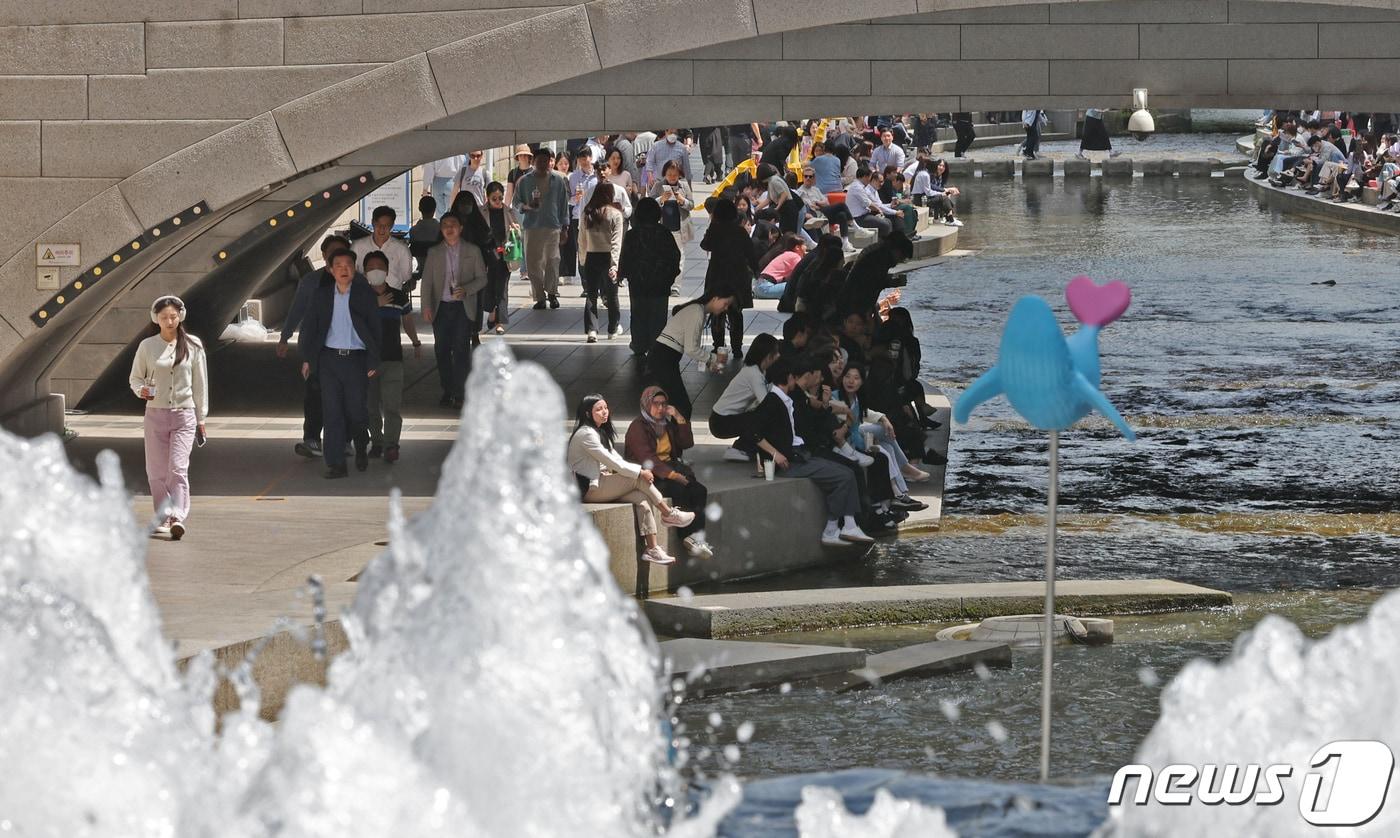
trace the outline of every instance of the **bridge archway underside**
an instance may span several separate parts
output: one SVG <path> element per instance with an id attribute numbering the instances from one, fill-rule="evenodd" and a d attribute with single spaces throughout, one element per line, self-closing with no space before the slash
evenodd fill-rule
<path id="1" fill-rule="evenodd" d="M 1029 4 L 976 0 L 732 0 L 701 4 L 672 0 L 612 0 L 543 9 L 507 0 L 329 0 L 320 15 L 297 17 L 293 0 L 212 0 L 196 5 L 155 0 L 109 6 L 60 0 L 36 9 L 0 8 L 0 42 L 11 46 L 0 68 L 0 198 L 17 222 L 0 234 L 0 413 L 15 428 L 39 413 L 20 409 L 49 397 L 50 380 L 14 376 L 15 369 L 55 369 L 99 320 L 129 322 L 153 291 L 192 286 L 216 269 L 216 248 L 250 230 L 276 203 L 369 170 L 376 178 L 459 150 L 606 131 L 852 113 L 1128 106 L 1132 87 L 1149 87 L 1154 107 L 1299 107 L 1400 111 L 1400 87 L 1390 83 L 1395 43 L 1400 43 L 1400 0 L 1305 4 L 1281 0 L 1064 0 Z M 99 312 L 73 307 L 37 325 L 31 316 L 54 295 L 36 288 L 35 242 L 80 242 L 84 264 L 60 270 L 63 287 L 144 229 L 201 202 L 216 211 L 168 269 L 157 268 Z M 40 329 L 64 331 L 72 340 L 34 339 Z M 230 215 L 216 212 L 236 203 L 250 208 Z"/>

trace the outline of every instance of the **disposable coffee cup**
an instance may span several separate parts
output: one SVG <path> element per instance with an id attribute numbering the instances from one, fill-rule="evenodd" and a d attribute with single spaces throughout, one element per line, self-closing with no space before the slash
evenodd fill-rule
<path id="1" fill-rule="evenodd" d="M 772 481 L 775 479 L 776 467 L 775 460 L 769 459 L 764 462 L 764 477 L 766 481 Z"/>
<path id="2" fill-rule="evenodd" d="M 863 432 L 865 443 L 865 450 L 867 451 L 872 450 L 875 444 L 874 439 L 874 433 L 870 431 Z"/>

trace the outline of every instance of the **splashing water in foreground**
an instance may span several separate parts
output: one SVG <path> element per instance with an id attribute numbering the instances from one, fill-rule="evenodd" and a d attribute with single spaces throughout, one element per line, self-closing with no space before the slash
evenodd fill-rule
<path id="1" fill-rule="evenodd" d="M 303 685 L 292 692 L 277 726 L 244 711 L 226 716 L 217 736 L 211 698 L 216 679 L 210 656 L 200 657 L 182 677 L 162 633 L 144 568 L 144 534 L 133 518 L 114 455 L 99 458 L 100 486 L 72 471 L 55 437 L 26 442 L 0 433 L 0 684 L 0 763 L 10 767 L 0 789 L 0 830 L 35 836 L 116 836 L 657 835 L 667 827 L 661 799 L 683 799 L 683 787 L 665 762 L 656 644 L 634 604 L 624 598 L 609 574 L 605 547 L 579 503 L 564 468 L 562 395 L 543 370 L 498 351 L 482 352 L 462 426 L 431 509 L 409 522 L 391 510 L 391 546 L 364 571 L 355 603 L 342 618 L 351 648 L 332 665 L 325 690 Z M 672 836 L 706 835 L 738 798 L 737 782 L 720 781 L 702 818 L 674 825 Z"/>
<path id="2" fill-rule="evenodd" d="M 1159 772 L 1168 765 L 1285 764 L 1294 769 L 1282 782 L 1284 800 L 1276 805 L 1158 805 L 1120 807 L 1102 832 L 1113 836 L 1176 836 L 1227 835 L 1287 838 L 1319 835 L 1319 828 L 1307 822 L 1298 810 L 1308 772 L 1325 774 L 1324 799 L 1333 777 L 1343 776 L 1334 761 L 1328 768 L 1312 768 L 1309 761 L 1322 745 L 1341 740 L 1376 740 L 1395 748 L 1400 719 L 1400 670 L 1395 665 L 1396 640 L 1400 637 L 1400 594 L 1397 590 L 1376 601 L 1365 620 L 1339 627 L 1323 639 L 1310 642 L 1294 624 L 1272 615 L 1237 640 L 1232 656 L 1217 664 L 1199 659 L 1188 664 L 1162 694 L 1162 715 L 1137 753 L 1137 761 Z M 1400 835 L 1400 805 L 1390 793 L 1375 819 L 1354 831 L 1361 835 Z"/>

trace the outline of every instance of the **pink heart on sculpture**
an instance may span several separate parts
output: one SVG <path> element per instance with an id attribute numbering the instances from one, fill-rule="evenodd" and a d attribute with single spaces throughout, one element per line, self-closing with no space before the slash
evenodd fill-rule
<path id="1" fill-rule="evenodd" d="M 1074 278 L 1066 288 L 1065 294 L 1069 305 L 1076 318 L 1085 325 L 1104 326 L 1119 318 L 1129 307 L 1132 293 L 1126 284 L 1118 280 L 1113 280 L 1103 285 L 1097 285 L 1090 277 L 1081 275 Z"/>

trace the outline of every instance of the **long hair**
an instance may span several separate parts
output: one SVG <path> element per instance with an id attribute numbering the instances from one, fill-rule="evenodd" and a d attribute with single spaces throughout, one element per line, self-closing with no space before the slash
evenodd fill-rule
<path id="1" fill-rule="evenodd" d="M 182 320 L 177 324 L 176 341 L 175 364 L 180 366 L 190 355 L 191 339 L 183 324 L 183 318 L 184 308 L 177 297 L 165 296 L 156 300 L 151 309 L 153 314 L 158 314 L 167 307 L 173 307 L 182 313 Z M 161 334 L 160 324 L 152 322 L 147 330 L 147 337 Z"/>
<path id="2" fill-rule="evenodd" d="M 606 209 L 612 205 L 614 198 L 614 189 L 611 183 L 604 182 L 598 182 L 584 210 L 584 219 L 586 226 L 590 228 L 601 224 L 606 214 Z"/>
<path id="3" fill-rule="evenodd" d="M 590 427 L 597 431 L 603 443 L 609 450 L 613 449 L 616 434 L 610 418 L 601 425 L 594 424 L 592 414 L 594 407 L 600 402 L 606 399 L 600 394 L 594 393 L 583 396 L 576 409 L 576 423 L 570 438 L 584 427 Z"/>
<path id="4" fill-rule="evenodd" d="M 762 333 L 752 338 L 749 348 L 744 358 L 744 366 L 758 366 L 771 354 L 779 349 L 779 342 L 773 335 L 766 333 Z"/>
<path id="5" fill-rule="evenodd" d="M 777 256 L 785 252 L 793 250 L 799 245 L 804 244 L 804 239 L 797 233 L 784 233 L 765 253 L 759 260 L 759 267 L 760 271 L 767 267 Z"/>
<path id="6" fill-rule="evenodd" d="M 705 306 L 712 300 L 716 298 L 734 298 L 738 295 L 733 289 L 726 287 L 715 287 L 703 292 L 700 297 L 678 304 L 672 310 L 673 317 L 686 307 L 693 305 Z M 709 325 L 710 316 L 707 310 L 703 324 Z"/>

